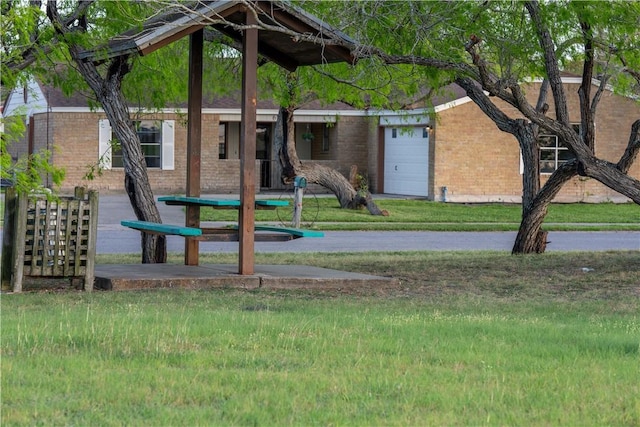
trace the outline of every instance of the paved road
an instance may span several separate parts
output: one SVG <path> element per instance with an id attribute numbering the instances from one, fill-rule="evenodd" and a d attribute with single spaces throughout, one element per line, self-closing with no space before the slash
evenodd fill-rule
<path id="1" fill-rule="evenodd" d="M 326 233 L 324 238 L 311 238 L 299 239 L 287 242 L 255 242 L 255 252 L 333 252 L 356 251 L 400 251 L 423 250 L 451 251 L 464 250 L 487 250 L 510 251 L 515 238 L 515 232 L 438 232 L 392 231 L 380 232 L 335 231 Z M 134 214 L 126 196 L 120 195 L 100 195 L 97 253 L 135 253 L 140 251 L 140 233 L 121 226 L 119 222 L 123 219 L 135 219 Z M 550 232 L 547 251 L 573 251 L 640 250 L 640 232 Z M 238 242 L 202 242 L 199 247 L 202 253 L 231 252 L 238 252 Z M 183 224 L 184 214 L 181 207 L 160 204 L 159 207 L 164 223 Z M 168 236 L 168 251 L 173 252 L 184 252 L 184 239 L 177 236 Z"/>

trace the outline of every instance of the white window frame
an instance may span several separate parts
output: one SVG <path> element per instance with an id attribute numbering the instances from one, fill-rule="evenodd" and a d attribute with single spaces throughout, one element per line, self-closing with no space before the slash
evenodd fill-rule
<path id="1" fill-rule="evenodd" d="M 569 152 L 568 148 L 559 143 L 559 138 L 555 135 L 543 134 L 538 136 L 540 140 L 545 139 L 553 143 L 547 146 L 539 146 L 540 154 L 540 175 L 550 175 L 557 169 L 561 163 L 559 152 Z M 543 153 L 551 153 L 551 159 L 543 159 Z M 542 165 L 548 163 L 548 167 Z"/>
<path id="2" fill-rule="evenodd" d="M 540 175 L 550 175 L 557 169 L 560 164 L 566 163 L 566 161 L 559 161 L 558 157 L 558 151 L 569 151 L 569 148 L 560 144 L 559 140 L 557 136 L 552 134 L 540 134 L 537 139 L 544 138 L 554 138 L 555 142 L 554 147 L 539 147 L 539 151 L 554 151 L 554 167 L 553 171 L 549 172 L 543 172 L 540 166 Z M 524 174 L 524 164 L 523 159 L 522 152 L 520 149 L 519 164 L 520 175 Z M 572 123 L 571 125 L 577 133 L 581 134 L 581 128 L 579 123 Z M 544 160 L 540 159 L 540 163 Z"/>
<path id="3" fill-rule="evenodd" d="M 149 169 L 174 170 L 175 166 L 175 120 L 159 120 L 161 123 L 162 134 L 161 139 L 161 166 L 158 168 L 154 167 Z M 107 119 L 101 119 L 99 122 L 99 157 L 100 167 L 107 170 L 115 168 L 120 170 L 120 167 L 112 167 L 112 129 Z"/>

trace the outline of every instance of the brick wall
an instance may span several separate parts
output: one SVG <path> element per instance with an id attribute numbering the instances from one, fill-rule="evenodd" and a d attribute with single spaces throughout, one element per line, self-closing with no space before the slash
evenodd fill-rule
<path id="1" fill-rule="evenodd" d="M 367 144 L 369 148 L 367 162 L 368 166 L 367 173 L 369 189 L 372 193 L 378 192 L 380 191 L 379 182 L 382 177 L 380 169 L 383 169 L 384 165 L 379 163 L 383 160 L 380 154 L 380 129 L 378 125 L 378 117 L 367 117 L 368 137 Z"/>
<path id="2" fill-rule="evenodd" d="M 360 174 L 369 174 L 368 149 L 369 135 L 370 129 L 367 117 L 354 117 L 344 116 L 339 118 L 335 126 L 337 149 L 337 156 L 333 158 L 338 162 L 336 169 L 348 178 L 351 166 L 356 165 Z"/>
<path id="3" fill-rule="evenodd" d="M 85 186 L 99 188 L 83 178 L 89 171 L 89 167 L 97 163 L 99 154 L 98 141 L 98 120 L 95 114 L 89 113 L 50 113 L 36 115 L 35 120 L 40 123 L 34 141 L 38 145 L 45 143 L 47 134 L 46 127 L 47 120 L 50 124 L 49 129 L 50 144 L 54 147 L 53 162 L 56 167 L 64 168 L 66 172 L 66 177 L 62 186 L 63 190 L 72 191 L 75 186 Z M 122 180 L 119 185 L 122 187 Z"/>
<path id="4" fill-rule="evenodd" d="M 100 190 L 122 191 L 124 184 L 124 172 L 122 168 L 115 168 L 103 170 L 101 176 L 97 176 L 92 181 L 84 178 L 90 166 L 97 164 L 99 156 L 104 153 L 99 153 L 99 119 L 105 119 L 104 115 L 92 113 L 54 113 L 54 132 L 53 143 L 57 148 L 55 156 L 55 165 L 66 168 L 66 178 L 62 189 L 71 189 L 77 185 L 81 185 Z M 153 189 L 173 189 L 179 182 L 183 188 L 186 181 L 186 165 L 184 156 L 176 155 L 175 159 L 174 170 L 148 169 L 149 179 Z M 138 115 L 135 119 L 158 119 L 175 120 L 175 153 L 186 152 L 186 128 L 183 120 L 175 115 L 164 115 L 158 116 Z"/>
<path id="5" fill-rule="evenodd" d="M 54 159 L 56 165 L 65 167 L 67 171 L 63 189 L 72 189 L 77 185 L 84 185 L 94 189 L 112 191 L 123 191 L 124 173 L 122 167 L 105 170 L 91 182 L 83 178 L 89 166 L 98 162 L 99 120 L 106 117 L 93 113 L 72 114 L 66 113 L 56 113 L 51 115 L 55 124 L 52 140 L 57 149 Z M 240 189 L 240 160 L 218 160 L 218 115 L 204 115 L 202 121 L 201 170 L 201 189 L 203 193 L 211 192 L 238 193 Z M 151 168 L 147 171 L 153 190 L 159 193 L 185 193 L 186 177 L 187 129 L 184 117 L 173 114 L 163 114 L 152 116 L 138 116 L 137 119 L 175 120 L 174 149 L 174 170 L 164 170 Z M 256 162 L 256 187 L 259 191 L 259 162 Z"/>
<path id="6" fill-rule="evenodd" d="M 434 150 L 431 167 L 434 173 L 433 192 L 435 199 L 439 199 L 442 187 L 447 187 L 449 200 L 465 199 L 472 196 L 477 198 L 498 201 L 520 197 L 522 185 L 519 171 L 520 161 L 517 140 L 509 134 L 500 131 L 493 122 L 489 119 L 472 103 L 467 103 L 439 113 L 437 122 L 433 136 Z"/>
<path id="7" fill-rule="evenodd" d="M 436 126 L 434 154 L 432 167 L 434 171 L 433 189 L 438 201 L 442 186 L 447 186 L 449 201 L 497 201 L 520 202 L 522 189 L 522 177 L 520 173 L 520 156 L 517 140 L 511 135 L 500 131 L 474 103 L 470 102 L 439 113 Z M 640 116 L 640 107 L 631 100 L 606 92 L 598 107 L 596 121 L 596 156 L 615 162 L 619 159 L 626 147 L 632 122 Z M 583 201 L 596 202 L 606 200 L 622 201 L 626 199 L 592 179 L 576 177 L 564 186 L 555 201 Z M 580 122 L 578 84 L 570 84 L 566 87 L 571 122 Z M 511 117 L 520 116 L 514 108 L 493 100 Z M 539 88 L 538 83 L 528 90 L 527 96 L 534 104 Z M 640 178 L 640 163 L 636 163 L 629 172 L 632 177 Z M 554 107 L 550 99 L 549 115 L 553 117 Z M 543 185 L 549 176 L 541 175 Z"/>

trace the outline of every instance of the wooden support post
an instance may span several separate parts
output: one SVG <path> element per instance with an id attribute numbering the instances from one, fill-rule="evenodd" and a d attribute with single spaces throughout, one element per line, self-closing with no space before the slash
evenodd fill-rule
<path id="1" fill-rule="evenodd" d="M 188 114 L 187 153 L 187 171 L 186 196 L 199 197 L 201 192 L 200 184 L 201 170 L 201 148 L 202 98 L 203 50 L 203 30 L 199 30 L 190 35 L 189 64 Z M 185 239 L 185 265 L 199 265 L 199 242 L 194 239 Z M 196 205 L 186 205 L 185 226 L 200 228 L 200 207 Z"/>
<path id="2" fill-rule="evenodd" d="M 255 256 L 254 251 L 255 211 L 255 205 L 256 121 L 257 97 L 257 72 L 258 32 L 257 28 L 244 29 L 243 40 L 243 65 L 242 96 L 241 154 L 241 186 L 239 220 L 239 275 L 250 275 L 254 273 Z M 255 16 L 248 10 L 245 14 L 246 25 L 257 25 Z"/>

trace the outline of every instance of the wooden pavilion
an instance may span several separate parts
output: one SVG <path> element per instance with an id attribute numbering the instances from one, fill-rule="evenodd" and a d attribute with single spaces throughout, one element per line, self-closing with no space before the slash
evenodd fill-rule
<path id="1" fill-rule="evenodd" d="M 204 32 L 206 28 L 212 28 L 241 44 L 242 58 L 242 92 L 240 154 L 241 176 L 239 219 L 239 275 L 254 275 L 255 212 L 255 193 L 257 74 L 259 56 L 292 71 L 301 66 L 340 62 L 355 62 L 351 49 L 353 41 L 343 34 L 311 15 L 285 1 L 219 0 L 215 1 L 199 1 L 182 5 L 177 4 L 175 8 L 146 22 L 141 29 L 131 30 L 111 40 L 105 49 L 97 49 L 83 53 L 82 59 L 98 63 L 118 56 L 135 54 L 146 55 L 184 37 L 189 36 L 189 72 L 186 195 L 192 197 L 200 197 L 200 170 L 201 160 L 201 117 Z M 185 251 L 185 265 L 198 265 L 199 241 L 186 238 Z M 189 227 L 200 227 L 200 208 L 196 206 L 186 206 L 185 225 Z"/>

